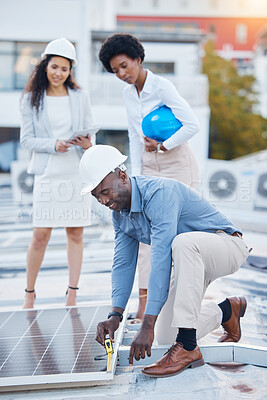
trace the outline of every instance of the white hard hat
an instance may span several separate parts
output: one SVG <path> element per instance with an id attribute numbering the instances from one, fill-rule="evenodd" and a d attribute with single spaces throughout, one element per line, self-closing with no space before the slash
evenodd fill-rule
<path id="1" fill-rule="evenodd" d="M 43 58 L 47 55 L 56 55 L 64 57 L 69 59 L 73 61 L 73 66 L 77 65 L 76 52 L 74 45 L 71 42 L 64 38 L 60 38 L 52 41 L 48 43 L 44 51 L 41 56 Z"/>
<path id="2" fill-rule="evenodd" d="M 83 184 L 86 186 L 81 190 L 81 195 L 84 195 L 92 191 L 109 173 L 113 171 L 118 167 L 125 171 L 125 166 L 121 167 L 121 166 L 126 160 L 128 157 L 122 154 L 114 147 L 107 145 L 95 145 L 85 151 L 80 161 L 79 169 Z"/>

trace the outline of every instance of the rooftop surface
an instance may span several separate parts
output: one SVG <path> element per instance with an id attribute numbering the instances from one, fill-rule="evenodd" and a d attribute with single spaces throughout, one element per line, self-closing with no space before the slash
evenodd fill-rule
<path id="1" fill-rule="evenodd" d="M 185 371 L 177 376 L 161 379 L 149 378 L 141 375 L 141 362 L 132 368 L 125 366 L 118 366 L 113 381 L 99 386 L 10 392 L 0 394 L 0 398 L 5 400 L 26 399 L 56 399 L 93 399 L 102 400 L 112 398 L 117 399 L 184 399 L 266 399 L 267 369 L 253 365 L 231 363 L 219 364 L 205 364 L 203 367 Z M 21 309 L 24 295 L 25 280 L 26 251 L 31 238 L 32 230 L 28 207 L 22 207 L 12 203 L 10 189 L 3 187 L 0 191 L 1 202 L 0 209 L 0 246 L 1 250 L 0 269 L 0 312 Z M 246 345 L 267 346 L 267 295 L 266 270 L 245 265 L 236 274 L 219 279 L 210 286 L 205 296 L 206 300 L 211 299 L 220 302 L 227 296 L 244 295 L 248 301 L 248 309 L 242 321 L 242 337 L 240 343 Z M 113 252 L 113 231 L 110 223 L 104 224 L 94 217 L 92 226 L 86 228 L 84 237 L 85 243 L 84 258 L 79 287 L 78 306 L 101 304 L 109 304 L 111 288 L 110 274 Z M 66 237 L 63 229 L 54 229 L 36 285 L 36 308 L 45 308 L 64 307 L 66 289 L 68 280 L 66 252 Z M 259 224 L 258 232 L 254 219 L 253 231 L 246 228 L 244 237 L 248 245 L 253 248 L 251 255 L 267 258 L 267 235 Z M 218 330 L 202 339 L 199 345 L 215 344 L 222 331 Z M 135 283 L 129 307 L 130 312 L 135 313 L 138 299 L 138 287 Z M 243 216 L 248 227 L 247 216 Z M 266 212 L 259 220 L 266 217 Z M 242 219 L 239 213 L 238 220 Z"/>

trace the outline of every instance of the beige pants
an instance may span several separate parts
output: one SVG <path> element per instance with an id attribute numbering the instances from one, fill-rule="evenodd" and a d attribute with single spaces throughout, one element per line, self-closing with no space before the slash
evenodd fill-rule
<path id="1" fill-rule="evenodd" d="M 173 342 L 177 334 L 177 328 L 193 328 L 197 330 L 197 338 L 199 339 L 220 326 L 222 318 L 222 313 L 220 308 L 216 303 L 210 302 L 203 306 L 201 305 L 206 289 L 211 282 L 220 277 L 235 273 L 246 259 L 249 253 L 246 244 L 241 238 L 229 235 L 222 231 L 214 233 L 194 232 L 184 233 L 175 237 L 172 246 L 172 255 L 173 265 L 171 277 L 170 289 L 168 298 L 159 315 L 156 326 L 156 336 L 159 344 L 169 344 Z"/>
<path id="2" fill-rule="evenodd" d="M 142 174 L 144 175 L 162 177 L 175 179 L 196 189 L 198 185 L 199 174 L 198 165 L 194 155 L 187 142 L 171 150 L 161 153 L 154 153 L 143 151 L 143 165 Z M 138 260 L 139 284 L 139 288 L 143 289 L 147 289 L 149 272 L 150 258 L 150 246 L 140 243 Z"/>

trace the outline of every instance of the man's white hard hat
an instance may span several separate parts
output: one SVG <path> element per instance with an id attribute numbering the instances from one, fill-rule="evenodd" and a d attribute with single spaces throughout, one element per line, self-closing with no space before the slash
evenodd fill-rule
<path id="1" fill-rule="evenodd" d="M 81 192 L 81 195 L 84 195 L 90 192 L 97 187 L 102 180 L 111 172 L 118 168 L 118 167 L 125 171 L 126 167 L 122 164 L 127 160 L 127 156 L 121 154 L 119 150 L 114 147 L 107 145 L 95 145 L 85 151 L 80 161 L 79 169 L 82 180 L 84 187 Z"/>
<path id="2" fill-rule="evenodd" d="M 73 63 L 73 66 L 77 65 L 76 51 L 74 46 L 71 42 L 64 38 L 60 38 L 52 41 L 48 43 L 44 51 L 41 56 L 43 58 L 47 55 L 56 55 L 70 59 Z"/>

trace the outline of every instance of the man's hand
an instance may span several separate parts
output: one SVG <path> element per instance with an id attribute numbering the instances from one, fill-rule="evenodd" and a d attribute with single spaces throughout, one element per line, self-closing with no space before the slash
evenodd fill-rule
<path id="1" fill-rule="evenodd" d="M 132 342 L 129 355 L 129 365 L 133 365 L 133 357 L 139 362 L 140 358 L 145 359 L 146 353 L 149 358 L 151 355 L 151 349 L 154 338 L 154 327 L 157 317 L 158 316 L 145 315 L 142 325 L 140 329 L 135 336 Z"/>
<path id="2" fill-rule="evenodd" d="M 149 138 L 145 136 L 144 135 L 145 147 L 145 151 L 150 152 L 156 151 L 157 150 L 157 146 L 158 142 L 156 140 Z"/>
<path id="3" fill-rule="evenodd" d="M 80 135 L 74 138 L 70 141 L 68 142 L 71 144 L 82 147 L 85 151 L 86 150 L 92 146 L 91 139 L 90 135 L 89 134 L 85 137 L 81 135 Z"/>
<path id="4" fill-rule="evenodd" d="M 96 341 L 98 341 L 103 347 L 106 335 L 108 335 L 112 342 L 114 342 L 114 332 L 118 329 L 120 321 L 120 318 L 117 316 L 113 316 L 108 319 L 98 324 L 97 329 Z"/>

